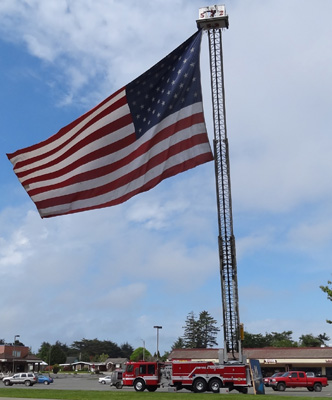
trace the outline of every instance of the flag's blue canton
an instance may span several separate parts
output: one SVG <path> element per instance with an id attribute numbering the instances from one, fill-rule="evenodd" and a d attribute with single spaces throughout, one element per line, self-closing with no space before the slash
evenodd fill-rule
<path id="1" fill-rule="evenodd" d="M 166 117 L 182 108 L 202 100 L 201 89 L 199 60 L 200 54 L 200 47 L 202 31 L 198 31 L 190 38 L 166 57 L 138 78 L 127 85 L 126 89 L 128 106 L 129 105 L 135 128 L 137 138 L 141 137 L 144 133 Z"/>

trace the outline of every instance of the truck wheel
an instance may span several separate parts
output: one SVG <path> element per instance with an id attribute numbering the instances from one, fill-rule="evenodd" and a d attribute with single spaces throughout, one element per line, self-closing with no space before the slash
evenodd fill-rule
<path id="1" fill-rule="evenodd" d="M 314 386 L 314 391 L 319 392 L 323 391 L 322 390 L 322 385 L 319 383 L 315 383 Z"/>
<path id="2" fill-rule="evenodd" d="M 25 386 L 31 386 L 31 382 L 28 380 L 24 382 Z"/>
<path id="3" fill-rule="evenodd" d="M 195 393 L 201 393 L 205 392 L 207 388 L 207 384 L 205 380 L 202 378 L 198 378 L 194 381 L 193 385 L 193 389 Z"/>
<path id="4" fill-rule="evenodd" d="M 123 386 L 121 382 L 116 382 L 115 387 L 118 389 L 122 389 Z"/>
<path id="5" fill-rule="evenodd" d="M 157 390 L 158 386 L 157 385 L 153 385 L 151 386 L 147 386 L 147 390 L 150 392 L 153 392 Z"/>
<path id="6" fill-rule="evenodd" d="M 280 381 L 277 385 L 277 390 L 280 391 L 285 391 L 286 387 L 285 383 L 281 382 Z"/>
<path id="7" fill-rule="evenodd" d="M 221 379 L 216 378 L 212 378 L 209 383 L 209 390 L 213 392 L 214 393 L 219 393 L 220 391 L 221 386 L 222 388 L 222 384 L 220 380 Z"/>
<path id="8" fill-rule="evenodd" d="M 5 386 L 10 386 L 10 381 L 8 380 L 5 381 Z"/>
<path id="9" fill-rule="evenodd" d="M 134 387 L 135 391 L 139 391 L 138 392 L 146 390 L 145 389 L 146 385 L 143 379 L 137 379 L 134 383 Z"/>

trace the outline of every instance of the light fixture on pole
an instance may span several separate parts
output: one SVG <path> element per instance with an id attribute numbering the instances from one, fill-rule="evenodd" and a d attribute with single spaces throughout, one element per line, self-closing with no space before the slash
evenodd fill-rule
<path id="1" fill-rule="evenodd" d="M 159 356 L 159 330 L 162 329 L 162 326 L 154 326 L 155 329 L 157 329 L 157 351 L 156 355 L 157 353 L 157 359 Z"/>
<path id="2" fill-rule="evenodd" d="M 19 336 L 21 335 L 16 335 L 14 336 L 13 351 L 13 375 L 15 372 L 15 360 L 16 352 L 15 345 L 17 338 L 21 337 Z"/>

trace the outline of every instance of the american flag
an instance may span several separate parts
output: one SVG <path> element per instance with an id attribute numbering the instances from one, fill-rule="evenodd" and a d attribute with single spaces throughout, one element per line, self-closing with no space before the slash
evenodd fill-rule
<path id="1" fill-rule="evenodd" d="M 164 179 L 209 161 L 213 158 L 207 135 L 203 112 L 199 62 L 202 31 L 199 30 L 166 57 L 136 79 L 110 96 L 94 108 L 46 140 L 37 144 L 7 155 L 14 167 L 14 172 L 35 204 L 42 218 L 73 213 L 116 205 L 125 201 L 137 194 L 151 189 Z"/>

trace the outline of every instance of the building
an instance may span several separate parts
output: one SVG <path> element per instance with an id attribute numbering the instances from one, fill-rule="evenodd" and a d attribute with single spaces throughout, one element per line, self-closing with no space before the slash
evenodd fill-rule
<path id="1" fill-rule="evenodd" d="M 41 366 L 45 363 L 41 359 L 31 354 L 29 347 L 24 346 L 17 344 L 5 344 L 0 346 L 0 372 L 5 373 L 27 372 L 32 371 L 38 372 L 41 370 Z"/>
<path id="2" fill-rule="evenodd" d="M 79 361 L 74 357 L 68 357 L 65 364 L 59 364 L 63 369 L 69 371 L 78 371 L 85 370 L 93 372 L 109 372 L 113 371 L 117 369 L 124 369 L 125 365 L 128 360 L 127 358 L 109 358 L 104 362 L 87 362 Z"/>
<path id="3" fill-rule="evenodd" d="M 269 376 L 276 372 L 294 370 L 311 371 L 321 375 L 326 375 L 328 379 L 332 379 L 332 347 L 291 347 L 287 348 L 269 347 L 264 348 L 253 348 L 243 349 L 243 355 L 245 360 L 254 359 L 259 360 L 262 370 L 263 376 Z M 169 360 L 195 360 L 219 362 L 219 349 L 209 349 L 176 349 L 171 352 L 169 356 Z M 233 358 L 229 355 L 229 359 Z"/>

